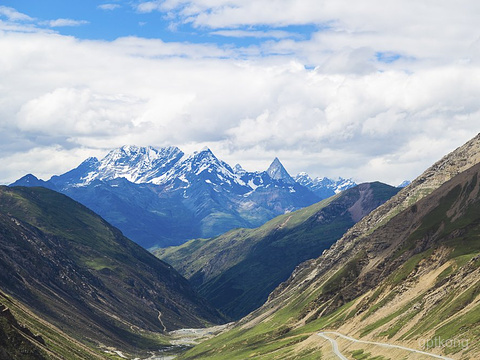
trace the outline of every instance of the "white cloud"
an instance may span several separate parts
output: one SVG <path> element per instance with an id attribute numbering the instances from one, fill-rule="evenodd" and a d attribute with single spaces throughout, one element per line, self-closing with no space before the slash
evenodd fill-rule
<path id="1" fill-rule="evenodd" d="M 7 174 L 22 174 L 21 176 L 31 173 L 42 179 L 49 179 L 52 174 L 61 173 L 65 172 L 80 164 L 79 159 L 85 159 L 91 156 L 104 156 L 105 152 L 92 149 L 82 148 L 77 148 L 67 149 L 57 145 L 51 146 L 44 146 L 32 148 L 24 151 L 2 156 L 2 171 Z M 2 181 L 8 180 L 6 184 L 11 183 L 19 177 L 7 179 L 3 177 Z"/>
<path id="2" fill-rule="evenodd" d="M 473 47 L 478 47 L 479 34 L 476 30 L 480 8 L 480 3 L 474 0 L 461 0 L 460 3 L 446 0 L 436 1 L 395 0 L 391 1 L 369 0 L 358 2 L 345 0 L 175 0 L 141 2 L 136 9 L 143 12 L 159 11 L 165 14 L 175 23 L 182 22 L 198 28 L 209 29 L 223 33 L 251 30 L 258 26 L 281 27 L 292 25 L 312 25 L 320 27 L 314 37 L 313 41 L 301 44 L 294 44 L 293 53 L 307 57 L 315 64 L 321 63 L 325 52 L 329 53 L 368 48 L 375 52 L 397 53 L 408 59 L 423 59 L 437 62 L 441 60 L 448 62 L 454 59 L 470 59 L 475 51 Z M 287 46 L 292 50 L 289 42 Z"/>
<path id="3" fill-rule="evenodd" d="M 465 15 L 445 2 L 424 2 L 393 2 L 387 10 L 384 2 L 369 1 L 371 8 L 344 1 L 243 1 L 170 1 L 142 3 L 144 12 L 158 10 L 173 16 L 172 21 L 184 21 L 229 36 L 253 35 L 268 40 L 256 46 L 241 47 L 169 42 L 129 37 L 111 41 L 83 41 L 53 33 L 16 31 L 14 22 L 1 22 L 0 51 L 0 159 L 4 165 L 0 171 L 0 182 L 10 182 L 30 171 L 44 177 L 73 168 L 87 156 L 106 152 L 109 148 L 127 144 L 163 146 L 174 144 L 188 152 L 208 145 L 221 158 L 233 164 L 239 162 L 249 170 L 262 170 L 278 155 L 290 172 L 307 171 L 315 176 L 352 176 L 361 181 L 379 180 L 397 184 L 406 179 L 411 179 L 436 160 L 478 133 L 480 112 L 480 51 L 476 24 L 472 20 L 477 4 L 465 1 Z M 285 25 L 329 22 L 336 18 L 330 29 L 317 31 L 311 38 L 299 39 L 276 29 L 254 27 L 262 24 Z M 383 61 L 379 53 L 398 54 L 399 58 L 390 63 Z M 307 71 L 304 64 L 316 66 Z"/>
<path id="4" fill-rule="evenodd" d="M 162 10 L 162 2 L 160 1 L 146 1 L 135 5 L 136 10 L 141 13 L 148 13 L 152 12 L 156 10 Z"/>
<path id="5" fill-rule="evenodd" d="M 125 134 L 134 131 L 135 118 L 131 118 L 140 102 L 141 101 L 119 95 L 106 95 L 94 94 L 90 89 L 58 88 L 53 91 L 42 95 L 25 103 L 17 114 L 17 126 L 22 132 L 39 134 L 52 137 L 62 136 L 66 137 L 85 136 L 104 136 L 112 133 Z"/>
<path id="6" fill-rule="evenodd" d="M 97 6 L 97 8 L 104 10 L 109 11 L 117 9 L 121 7 L 122 6 L 118 4 L 106 3 L 107 4 L 102 4 Z"/>
<path id="7" fill-rule="evenodd" d="M 227 37 L 246 38 L 250 37 L 259 38 L 274 38 L 278 39 L 291 38 L 302 38 L 301 35 L 285 31 L 275 30 L 264 31 L 242 30 L 220 30 L 218 31 L 214 31 L 209 34 L 218 35 Z"/>
<path id="8" fill-rule="evenodd" d="M 26 21 L 32 21 L 33 19 L 29 16 L 25 14 L 19 12 L 15 9 L 10 7 L 2 6 L 0 6 L 0 16 L 6 17 L 9 21 L 19 22 Z"/>
<path id="9" fill-rule="evenodd" d="M 59 18 L 61 19 L 50 20 L 46 22 L 42 23 L 51 27 L 71 27 L 84 25 L 89 23 L 88 21 L 84 20 L 78 20 Z"/>

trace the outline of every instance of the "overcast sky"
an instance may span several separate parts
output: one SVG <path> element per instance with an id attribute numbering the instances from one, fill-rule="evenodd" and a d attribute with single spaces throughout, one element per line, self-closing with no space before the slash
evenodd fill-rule
<path id="1" fill-rule="evenodd" d="M 121 1 L 0 0 L 0 183 L 9 183 L 30 172 L 44 179 L 71 169 L 90 156 L 102 157 L 111 149 L 125 144 L 161 146 L 176 145 L 188 154 L 207 145 L 220 158 L 232 165 L 239 163 L 247 170 L 264 170 L 277 155 L 292 175 L 304 170 L 313 176 L 352 177 L 358 182 L 379 180 L 394 185 L 416 176 L 438 159 L 476 135 L 480 129 L 480 2 L 475 0 L 207 0 Z"/>

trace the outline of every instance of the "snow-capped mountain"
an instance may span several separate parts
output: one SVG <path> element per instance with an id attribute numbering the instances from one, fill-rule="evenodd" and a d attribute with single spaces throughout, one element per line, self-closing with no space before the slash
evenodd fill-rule
<path id="1" fill-rule="evenodd" d="M 306 172 L 301 172 L 295 176 L 294 180 L 298 183 L 304 186 L 313 192 L 318 196 L 323 199 L 331 196 L 345 190 L 353 187 L 357 185 L 352 179 L 343 179 L 345 178 L 332 179 L 325 177 L 321 178 L 319 177 L 312 179 Z"/>
<path id="2" fill-rule="evenodd" d="M 397 186 L 397 188 L 403 188 L 409 185 L 410 185 L 411 181 L 409 180 L 404 180 L 402 183 Z"/>
<path id="3" fill-rule="evenodd" d="M 163 175 L 175 165 L 184 155 L 182 151 L 176 147 L 165 147 L 158 150 L 152 147 L 123 146 L 123 147 L 112 150 L 100 161 L 94 157 L 86 159 L 79 167 L 59 177 L 54 177 L 54 182 L 65 182 L 68 176 L 70 185 L 83 186 L 90 184 L 93 180 L 101 180 L 106 181 L 118 178 L 124 178 L 133 183 L 149 183 Z"/>
<path id="4" fill-rule="evenodd" d="M 239 177 L 231 167 L 226 163 L 218 159 L 209 148 L 205 148 L 200 151 L 196 152 L 189 156 L 185 156 L 174 164 L 170 169 L 162 175 L 151 180 L 153 184 L 166 186 L 166 189 L 170 190 L 178 188 L 188 189 L 195 183 L 200 181 L 212 185 L 218 192 L 222 189 L 227 189 L 230 191 L 234 189 L 238 192 L 246 192 L 251 190 Z"/>
<path id="5" fill-rule="evenodd" d="M 278 158 L 275 158 L 274 160 L 267 170 L 267 173 L 271 179 L 277 180 L 281 180 L 286 183 L 293 184 L 295 181 L 288 173 L 281 163 Z"/>
<path id="6" fill-rule="evenodd" d="M 123 231 L 129 237 L 144 247 L 163 246 L 183 243 L 191 238 L 216 236 L 235 227 L 256 227 L 278 215 L 310 205 L 337 192 L 341 189 L 353 186 L 348 180 L 310 179 L 306 174 L 295 181 L 276 157 L 266 171 L 247 172 L 238 163 L 234 168 L 216 157 L 210 149 L 205 148 L 188 156 L 176 147 L 168 147 L 157 149 L 150 147 L 124 146 L 109 152 L 103 159 L 88 158 L 75 169 L 44 182 L 30 175 L 19 180 L 12 185 L 38 185 L 52 188 L 65 194 L 86 205 Z M 323 186 L 328 190 L 327 196 L 318 190 Z"/>
<path id="7" fill-rule="evenodd" d="M 122 178 L 134 184 L 152 184 L 164 186 L 165 191 L 190 188 L 194 183 L 201 181 L 213 185 L 217 191 L 226 189 L 240 193 L 247 193 L 259 187 L 269 185 L 273 182 L 285 184 L 295 184 L 295 180 L 290 176 L 278 158 L 274 159 L 267 171 L 257 172 L 247 172 L 238 163 L 234 168 L 216 157 L 208 147 L 187 156 L 178 147 L 168 147 L 157 149 L 150 147 L 124 146 L 110 151 L 102 160 L 92 157 L 87 159 L 76 168 L 60 176 L 53 176 L 51 181 L 61 188 L 87 186 L 96 180 L 107 181 Z"/>

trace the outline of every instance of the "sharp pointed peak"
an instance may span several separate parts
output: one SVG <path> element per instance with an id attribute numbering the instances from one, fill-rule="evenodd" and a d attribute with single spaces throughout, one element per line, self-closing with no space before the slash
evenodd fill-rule
<path id="1" fill-rule="evenodd" d="M 281 168 L 285 169 L 283 165 L 277 156 L 276 156 L 270 165 L 268 170 L 267 171 L 267 172 L 272 169 L 280 167 Z"/>
<path id="2" fill-rule="evenodd" d="M 213 153 L 209 147 L 208 146 L 204 146 L 200 151 L 197 152 L 200 153 L 209 153 L 213 154 Z"/>
<path id="3" fill-rule="evenodd" d="M 275 158 L 267 170 L 267 173 L 272 179 L 277 180 L 283 180 L 284 182 L 293 183 L 294 181 L 278 158 L 279 157 L 275 157 Z"/>

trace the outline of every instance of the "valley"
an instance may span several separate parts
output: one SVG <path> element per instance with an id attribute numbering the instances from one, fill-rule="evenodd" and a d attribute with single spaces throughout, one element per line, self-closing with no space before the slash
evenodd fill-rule
<path id="1" fill-rule="evenodd" d="M 480 201 L 479 164 L 480 135 L 435 164 L 391 199 L 361 220 L 328 250 L 317 259 L 308 261 L 298 266 L 288 280 L 274 290 L 265 304 L 242 319 L 229 331 L 198 345 L 179 358 L 184 359 L 239 359 L 251 357 L 258 359 L 318 359 L 318 332 L 337 332 L 364 342 L 384 343 L 419 350 L 424 344 L 429 354 L 456 359 L 475 359 L 478 353 L 479 309 L 480 249 L 478 239 L 479 213 L 476 209 Z M 346 357 L 369 358 L 375 350 L 363 345 L 355 349 Z M 378 354 L 388 359 L 395 355 Z M 330 351 L 332 343 L 324 339 Z"/>
<path id="2" fill-rule="evenodd" d="M 480 360 L 480 41 L 479 32 L 480 2 L 473 0 L 454 1 L 248 0 L 106 0 L 102 1 L 28 0 L 0 0 L 0 360 Z"/>
<path id="3" fill-rule="evenodd" d="M 0 187 L 0 277 L 1 291 L 5 294 L 1 301 L 31 332 L 41 334 L 44 348 L 60 357 L 75 359 L 76 348 L 97 355 L 101 349 L 115 348 L 127 353 L 145 353 L 151 350 L 169 346 L 166 331 L 187 327 L 200 327 L 224 322 L 224 318 L 191 288 L 190 284 L 172 268 L 123 236 L 119 230 L 111 226 L 90 210 L 66 196 L 44 188 Z M 24 333 L 17 325 L 15 333 Z"/>
<path id="4" fill-rule="evenodd" d="M 190 241 L 182 246 L 156 250 L 154 254 L 174 267 L 196 287 L 201 294 L 222 312 L 234 320 L 238 320 L 263 304 L 274 289 L 289 276 L 296 266 L 306 260 L 318 257 L 346 232 L 352 226 L 362 218 L 397 193 L 399 189 L 380 183 L 366 183 L 344 191 L 323 201 L 300 210 L 279 216 L 256 229 L 239 229 L 230 231 L 216 238 Z"/>
<path id="5" fill-rule="evenodd" d="M 90 353 L 84 357 L 129 356 L 136 352 L 145 356 L 181 359 L 335 359 L 474 359 L 480 350 L 477 340 L 480 322 L 480 244 L 480 134 L 433 165 L 405 188 L 400 189 L 376 182 L 357 185 L 310 206 L 278 216 L 257 228 L 231 230 L 217 237 L 193 240 L 180 246 L 156 250 L 156 255 L 171 263 L 182 275 L 130 241 L 91 211 L 65 196 L 41 187 L 3 187 L 0 192 L 2 235 L 5 250 L 1 264 L 6 269 L 22 262 L 22 270 L 15 270 L 18 279 L 2 278 L 2 289 L 15 317 L 22 320 L 26 330 L 13 321 L 3 330 L 28 335 L 32 354 L 39 351 L 46 356 L 67 351 Z M 293 184 L 283 167 L 277 166 L 269 178 L 286 184 Z M 52 273 L 34 278 L 29 272 L 30 261 Z M 57 345 L 59 337 L 65 339 L 69 350 Z M 33 336 L 41 333 L 43 346 Z M 32 299 L 45 299 L 41 306 Z M 75 303 L 75 309 L 67 308 L 67 304 Z M 232 318 L 236 321 L 223 326 Z"/>

